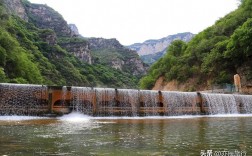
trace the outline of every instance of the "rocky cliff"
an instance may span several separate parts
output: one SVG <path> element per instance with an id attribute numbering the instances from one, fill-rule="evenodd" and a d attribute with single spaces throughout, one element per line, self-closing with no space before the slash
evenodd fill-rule
<path id="1" fill-rule="evenodd" d="M 93 56 L 97 58 L 96 61 L 110 66 L 116 69 L 127 72 L 131 73 L 134 75 L 142 75 L 146 73 L 146 67 L 137 54 L 136 51 L 132 50 L 129 49 L 120 44 L 118 40 L 114 39 L 94 38 L 93 38 L 88 39 L 88 40 L 90 44 L 90 48 L 93 54 Z"/>
<path id="2" fill-rule="evenodd" d="M 70 24 L 68 25 L 72 33 L 71 32 L 72 36 L 78 37 L 79 36 L 80 36 L 77 26 L 74 24 Z"/>
<path id="3" fill-rule="evenodd" d="M 89 63 L 87 64 L 92 64 L 92 60 L 91 53 L 89 46 L 89 44 L 87 40 L 80 38 L 73 37 L 75 38 L 66 39 L 62 39 L 59 43 L 60 46 L 65 49 L 70 53 L 72 54 L 84 62 Z"/>
<path id="4" fill-rule="evenodd" d="M 122 49 L 124 48 L 123 45 L 121 45 L 119 41 L 114 38 L 110 39 L 98 38 L 89 38 L 88 40 L 90 44 L 90 48 L 94 50 L 101 49 Z"/>
<path id="5" fill-rule="evenodd" d="M 29 18 L 29 22 L 31 22 L 35 24 L 38 28 L 45 29 L 51 29 L 55 31 L 58 37 L 72 37 L 73 35 L 71 30 L 67 23 L 61 15 L 56 11 L 50 7 L 46 5 L 38 4 L 34 4 L 27 2 L 25 4 L 25 9 L 27 13 Z"/>
<path id="6" fill-rule="evenodd" d="M 33 4 L 26 0 L 0 0 L 0 15 L 1 19 L 0 26 L 0 83 L 31 83 L 35 84 L 81 86 L 120 88 L 138 88 L 138 83 L 139 79 L 145 71 L 145 67 L 136 52 L 123 47 L 116 39 L 90 39 L 90 41 L 80 35 L 77 28 L 74 24 L 68 24 L 59 13 L 54 10 L 47 5 Z M 92 52 L 90 47 L 93 47 Z"/>
<path id="7" fill-rule="evenodd" d="M 80 35 L 79 36 L 78 28 L 73 24 L 69 24 L 69 26 L 62 16 L 56 11 L 48 6 L 39 4 L 34 4 L 27 2 L 24 3 L 24 7 L 27 13 L 28 17 L 28 21 L 34 23 L 38 28 L 43 29 L 49 29 L 54 30 L 52 31 L 56 33 L 56 36 L 51 34 L 46 33 L 43 38 L 46 38 L 46 43 L 52 43 L 56 44 L 57 40 L 59 40 L 59 45 L 67 51 L 77 57 L 84 62 L 91 64 L 92 63 L 91 59 L 91 55 L 88 43 L 86 40 L 82 39 Z"/>
<path id="8" fill-rule="evenodd" d="M 23 3 L 19 0 L 3 0 L 3 4 L 4 4 L 6 9 L 8 10 L 6 11 L 10 14 L 13 14 L 17 16 L 26 21 L 28 21 L 28 17 L 25 9 Z"/>
<path id="9" fill-rule="evenodd" d="M 172 41 L 177 40 L 182 40 L 186 42 L 190 41 L 194 35 L 195 34 L 193 34 L 189 32 L 184 32 L 186 33 L 179 33 L 174 35 L 170 35 L 166 37 L 160 39 L 154 40 L 148 40 L 142 43 L 136 43 L 129 46 L 126 46 L 129 48 L 133 50 L 137 51 L 141 58 L 145 63 L 151 64 L 158 60 L 158 59 L 164 55 L 168 47 Z"/>
<path id="10" fill-rule="evenodd" d="M 129 50 L 122 45 L 115 39 L 91 38 L 87 40 L 83 39 L 79 33 L 76 25 L 72 24 L 67 25 L 67 23 L 60 14 L 51 8 L 45 5 L 26 3 L 25 7 L 30 20 L 38 27 L 44 29 L 51 29 L 55 31 L 59 41 L 59 45 L 67 51 L 71 53 L 77 57 L 81 60 L 90 64 L 92 64 L 92 60 L 96 60 L 91 57 L 91 51 L 95 51 L 94 53 L 100 50 L 105 51 L 109 50 L 107 49 L 111 49 L 116 53 L 120 53 L 121 57 L 117 57 L 117 55 L 108 58 L 112 59 L 107 59 L 106 53 L 98 55 L 96 55 L 102 63 L 106 62 L 105 64 L 122 71 L 131 72 L 135 75 L 140 75 L 144 74 L 146 70 L 141 61 L 137 55 L 135 51 Z M 130 58 L 124 56 L 125 54 L 130 56 Z"/>

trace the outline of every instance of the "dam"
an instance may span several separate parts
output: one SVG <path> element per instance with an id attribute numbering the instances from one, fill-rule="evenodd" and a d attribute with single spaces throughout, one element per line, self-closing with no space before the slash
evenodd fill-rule
<path id="1" fill-rule="evenodd" d="M 120 89 L 108 88 L 74 87 L 76 86 L 50 86 L 38 85 L 12 84 L 2 83 L 0 86 L 0 115 L 37 115 L 41 116 L 52 115 L 61 115 L 73 112 L 79 112 L 87 115 L 96 116 L 165 116 L 188 115 L 198 115 L 221 114 L 247 114 L 252 113 L 252 95 L 228 94 L 218 94 L 194 92 L 157 91 L 149 90 Z"/>
<path id="2" fill-rule="evenodd" d="M 1 155 L 105 155 L 126 155 L 169 155 L 206 155 L 209 150 L 213 152 L 226 152 L 233 153 L 238 152 L 244 155 L 252 153 L 252 129 L 251 116 L 252 110 L 252 95 L 230 94 L 218 94 L 198 92 L 182 92 L 162 91 L 106 88 L 98 88 L 66 86 L 25 85 L 12 84 L 0 84 L 0 131 L 1 135 L 0 148 Z"/>

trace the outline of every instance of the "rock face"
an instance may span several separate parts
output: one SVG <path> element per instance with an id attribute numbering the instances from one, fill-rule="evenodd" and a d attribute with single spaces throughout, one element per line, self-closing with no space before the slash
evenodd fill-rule
<path id="1" fill-rule="evenodd" d="M 71 36 L 76 36 L 74 37 L 80 36 L 77 26 L 74 24 L 70 24 L 68 25 L 71 30 Z"/>
<path id="2" fill-rule="evenodd" d="M 48 43 L 50 45 L 54 45 L 58 44 L 67 51 L 77 57 L 84 62 L 92 64 L 92 60 L 97 60 L 91 57 L 91 50 L 97 52 L 95 56 L 100 62 L 119 70 L 132 73 L 134 75 L 141 75 L 146 72 L 146 68 L 141 60 L 135 51 L 127 49 L 122 45 L 115 39 L 91 38 L 87 40 L 83 39 L 80 35 L 77 27 L 73 24 L 68 25 L 62 16 L 58 12 L 46 5 L 38 4 L 33 4 L 26 1 L 21 2 L 21 0 L 4 0 L 9 9 L 12 13 L 17 15 L 26 20 L 34 23 L 37 28 L 43 29 L 40 35 L 44 42 Z M 106 55 L 111 54 L 113 55 Z"/>
<path id="3" fill-rule="evenodd" d="M 173 80 L 168 82 L 166 82 L 164 77 L 163 76 L 159 77 L 155 83 L 154 88 L 153 86 L 152 90 L 171 91 L 184 91 L 188 92 L 195 91 L 202 91 L 209 90 L 209 88 L 206 83 L 203 83 L 197 86 L 193 86 L 193 88 L 191 84 L 196 84 L 197 82 L 197 80 L 192 78 L 187 80 L 187 81 L 183 83 L 179 83 L 177 80 Z"/>
<path id="4" fill-rule="evenodd" d="M 60 46 L 70 53 L 77 57 L 82 61 L 87 63 L 90 64 L 92 63 L 92 59 L 90 51 L 88 42 L 84 39 L 81 38 L 79 34 L 78 29 L 75 24 L 68 24 L 60 14 L 51 8 L 45 5 L 37 4 L 25 3 L 25 7 L 30 20 L 39 28 L 42 29 L 46 29 L 45 33 L 41 33 L 41 37 L 45 40 L 44 41 L 51 45 L 59 44 Z M 58 38 L 59 39 L 61 40 L 57 43 Z M 51 29 L 52 31 L 49 30 Z"/>
<path id="5" fill-rule="evenodd" d="M 68 42 L 63 42 L 59 43 L 61 47 L 65 49 L 70 53 L 71 53 L 78 58 L 84 62 L 89 63 L 87 64 L 92 64 L 92 60 L 91 53 L 90 51 L 88 42 L 84 40 L 84 39 L 77 42 L 73 40 Z"/>
<path id="6" fill-rule="evenodd" d="M 171 42 L 178 39 L 182 40 L 186 42 L 190 41 L 190 40 L 194 35 L 194 34 L 187 32 L 185 33 L 181 33 L 173 35 L 170 35 L 164 38 L 156 40 L 148 40 L 142 43 L 136 43 L 132 45 L 128 46 L 127 47 L 133 50 L 137 51 L 137 52 L 140 56 L 157 53 L 163 51 L 168 47 Z"/>
<path id="7" fill-rule="evenodd" d="M 241 83 L 242 88 L 242 92 L 246 93 L 250 93 L 251 95 L 252 91 L 252 71 L 251 73 L 252 69 L 252 62 L 249 61 L 249 62 L 242 63 L 244 64 L 237 69 L 237 73 L 238 73 L 241 79 L 240 81 Z"/>
<path id="8" fill-rule="evenodd" d="M 147 66 L 144 65 L 141 59 L 137 57 L 132 57 L 134 58 L 131 58 L 125 62 L 125 66 L 128 66 L 130 70 L 130 71 L 134 72 L 131 74 L 136 75 L 141 75 L 146 74 Z"/>
<path id="9" fill-rule="evenodd" d="M 40 34 L 40 38 L 45 42 L 50 45 L 56 45 L 57 43 L 57 37 L 55 32 L 50 30 L 41 30 Z"/>
<path id="10" fill-rule="evenodd" d="M 29 20 L 31 20 L 38 28 L 45 29 L 51 29 L 55 31 L 57 35 L 57 37 L 72 37 L 72 32 L 70 28 L 67 23 L 60 14 L 51 8 L 45 5 L 38 4 L 26 3 L 26 11 L 29 16 Z"/>
<path id="11" fill-rule="evenodd" d="M 152 64 L 153 63 L 163 56 L 166 52 L 167 48 L 171 43 L 173 41 L 178 39 L 186 42 L 190 41 L 194 35 L 194 34 L 187 32 L 185 33 L 179 33 L 174 35 L 170 35 L 164 38 L 156 40 L 148 40 L 142 43 L 136 43 L 129 46 L 126 46 L 130 49 L 137 51 L 143 61 L 148 64 Z"/>
<path id="12" fill-rule="evenodd" d="M 22 19 L 26 21 L 28 21 L 28 17 L 26 13 L 26 11 L 21 0 L 3 0 L 4 3 L 6 8 L 7 8 L 7 12 L 10 12 L 8 13 L 16 15 L 18 16 Z"/>
<path id="13" fill-rule="evenodd" d="M 122 49 L 125 47 L 119 43 L 119 41 L 114 38 L 110 39 L 98 38 L 89 38 L 88 40 L 90 43 L 90 48 L 95 50 L 98 49 L 105 49 L 103 48 L 112 49 Z"/>
<path id="14" fill-rule="evenodd" d="M 88 39 L 88 40 L 90 44 L 90 49 L 91 49 L 94 56 L 97 57 L 101 64 L 102 63 L 111 66 L 112 68 L 119 69 L 119 70 L 131 73 L 134 75 L 142 75 L 146 73 L 146 68 L 147 68 L 141 60 L 136 52 L 137 51 L 131 50 L 129 49 L 120 44 L 118 40 L 114 39 L 93 38 Z"/>
<path id="15" fill-rule="evenodd" d="M 108 40 L 104 39 L 91 39 L 91 44 L 95 51 L 100 53 L 94 56 L 91 55 L 90 44 L 88 40 L 80 35 L 76 26 L 72 24 L 68 25 L 61 15 L 46 5 L 32 4 L 27 0 L 0 0 L 1 10 L 2 8 L 1 19 L 1 36 L 3 41 L 16 43 L 10 48 L 9 44 L 0 48 L 2 57 L 0 62 L 1 66 L 0 71 L 1 82 L 24 83 L 30 83 L 51 85 L 64 86 L 108 87 L 113 88 L 138 88 L 138 81 L 145 71 L 145 67 L 136 52 L 128 49 L 124 47 L 115 39 Z M 13 54 L 13 49 L 15 49 Z"/>

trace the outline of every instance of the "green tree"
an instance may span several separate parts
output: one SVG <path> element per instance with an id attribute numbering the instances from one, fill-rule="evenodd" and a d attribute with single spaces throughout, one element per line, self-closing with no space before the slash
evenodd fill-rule
<path id="1" fill-rule="evenodd" d="M 231 38 L 227 46 L 227 50 L 225 53 L 225 57 L 228 58 L 232 58 L 234 64 L 239 65 L 241 65 L 244 61 L 248 61 L 251 56 L 252 58 L 252 18 L 249 18 L 242 26 L 237 29 L 231 37 Z"/>
<path id="2" fill-rule="evenodd" d="M 7 79 L 3 68 L 0 68 L 0 82 L 2 83 L 7 81 Z"/>

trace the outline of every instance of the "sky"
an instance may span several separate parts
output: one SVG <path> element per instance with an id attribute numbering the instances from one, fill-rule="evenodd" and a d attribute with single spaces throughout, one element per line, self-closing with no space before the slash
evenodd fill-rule
<path id="1" fill-rule="evenodd" d="M 46 4 L 60 13 L 69 24 L 75 24 L 78 28 L 80 34 L 85 37 L 117 38 L 121 44 L 126 45 L 143 42 L 149 39 L 159 39 L 171 35 L 184 32 L 191 32 L 196 34 L 214 24 L 216 20 L 217 20 L 234 10 L 238 8 L 238 0 L 28 0 L 33 3 Z"/>

